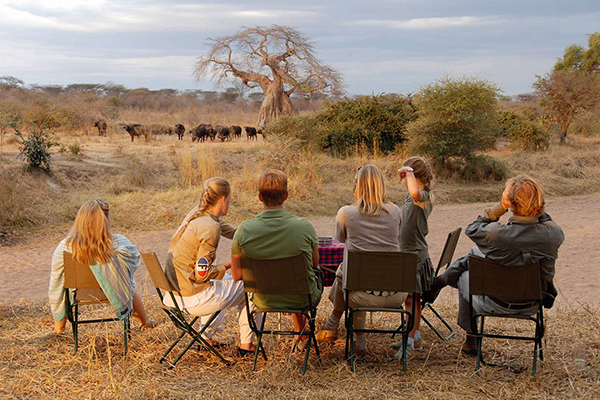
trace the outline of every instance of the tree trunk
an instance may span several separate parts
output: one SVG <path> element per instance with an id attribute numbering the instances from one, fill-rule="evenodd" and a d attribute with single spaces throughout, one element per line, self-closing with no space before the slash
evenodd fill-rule
<path id="1" fill-rule="evenodd" d="M 289 96 L 285 91 L 282 83 L 275 81 L 263 92 L 265 96 L 260 109 L 257 125 L 258 128 L 262 128 L 282 116 L 290 116 L 295 114 L 294 108 Z"/>

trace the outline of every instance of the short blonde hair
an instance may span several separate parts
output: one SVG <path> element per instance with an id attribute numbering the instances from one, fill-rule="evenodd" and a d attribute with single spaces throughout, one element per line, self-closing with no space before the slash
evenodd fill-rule
<path id="1" fill-rule="evenodd" d="M 355 204 L 358 208 L 359 213 L 370 216 L 380 215 L 382 210 L 389 212 L 384 204 L 386 201 L 386 189 L 383 175 L 378 167 L 372 164 L 368 164 L 358 169 L 356 176 Z"/>
<path id="2" fill-rule="evenodd" d="M 68 233 L 66 243 L 71 246 L 71 250 L 74 260 L 87 265 L 102 264 L 108 262 L 113 255 L 112 240 L 112 235 L 110 230 L 109 211 L 109 204 L 101 200 L 88 200 L 80 208 L 78 212 L 73 225 Z"/>
<path id="3" fill-rule="evenodd" d="M 283 171 L 275 169 L 269 169 L 260 174 L 258 181 L 258 189 L 263 201 L 266 206 L 279 206 L 285 202 L 287 193 L 287 176 Z"/>
<path id="4" fill-rule="evenodd" d="M 509 199 L 511 203 L 511 210 L 515 215 L 529 217 L 539 217 L 544 211 L 544 206 L 545 204 L 543 191 L 539 184 L 532 178 L 526 175 L 520 175 L 514 178 L 510 178 L 506 183 L 506 187 L 509 191 L 508 192 Z"/>

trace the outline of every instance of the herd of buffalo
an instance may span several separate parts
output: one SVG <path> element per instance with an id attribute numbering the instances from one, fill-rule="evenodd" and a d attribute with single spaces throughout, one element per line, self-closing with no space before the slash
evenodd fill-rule
<path id="1" fill-rule="evenodd" d="M 191 136 L 193 142 L 197 141 L 202 142 L 209 140 L 214 141 L 218 139 L 222 141 L 230 141 L 234 138 L 242 138 L 242 127 L 235 125 L 229 127 L 220 125 L 202 124 L 187 131 Z M 144 137 L 147 141 L 151 135 L 170 135 L 177 134 L 178 140 L 183 140 L 186 132 L 184 125 L 180 124 L 173 126 L 168 126 L 157 124 L 144 125 L 140 124 L 120 124 L 120 127 L 129 133 L 132 143 L 135 137 Z M 244 129 L 247 140 L 257 140 L 257 134 L 263 134 L 262 130 L 247 125 Z M 99 136 L 106 136 L 108 124 L 102 119 L 95 122 L 94 127 L 97 127 Z"/>

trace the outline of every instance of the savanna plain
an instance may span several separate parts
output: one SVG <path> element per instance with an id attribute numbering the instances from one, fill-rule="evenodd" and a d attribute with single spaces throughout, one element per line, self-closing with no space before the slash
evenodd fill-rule
<path id="1" fill-rule="evenodd" d="M 446 343 L 437 339 L 429 328 L 423 327 L 424 347 L 408 362 L 408 372 L 403 374 L 401 363 L 393 360 L 389 336 L 373 335 L 368 338 L 370 353 L 358 363 L 355 375 L 343 359 L 343 342 L 321 347 L 322 364 L 313 355 L 306 375 L 299 374 L 303 356 L 291 352 L 291 342 L 282 336 L 265 339 L 269 362 L 260 361 L 253 374 L 251 360 L 236 358 L 230 349 L 223 352 L 233 365 L 225 366 L 205 351 L 191 350 L 172 371 L 157 361 L 179 333 L 162 313 L 158 299 L 143 265 L 135 274 L 147 309 L 160 326 L 143 332 L 134 324 L 129 353 L 122 357 L 122 331 L 117 323 L 86 325 L 80 331 L 80 351 L 74 355 L 70 327 L 62 338 L 51 334 L 52 322 L 46 300 L 51 254 L 68 229 L 79 206 L 87 199 L 99 198 L 110 202 L 114 231 L 127 235 L 143 252 L 155 251 L 164 261 L 168 240 L 185 214 L 198 200 L 203 179 L 220 175 L 232 182 L 233 194 L 228 222 L 236 224 L 261 212 L 255 185 L 257 174 L 268 167 L 285 169 L 290 178 L 290 198 L 286 207 L 292 212 L 310 219 L 320 235 L 333 235 L 335 213 L 340 206 L 351 203 L 354 171 L 366 162 L 378 165 L 387 177 L 388 199 L 400 204 L 406 194 L 396 178 L 396 170 L 407 155 L 402 146 L 388 156 L 359 151 L 342 159 L 311 150 L 292 138 L 268 137 L 249 142 L 244 138 L 228 142 L 192 143 L 188 135 L 182 142 L 169 135 L 131 143 L 128 134 L 111 125 L 106 138 L 82 131 L 58 133 L 62 151 L 53 155 L 53 174 L 21 172 L 17 141 L 5 138 L 0 153 L 2 183 L 0 216 L 8 227 L 0 239 L 0 396 L 7 398 L 427 398 L 598 398 L 600 391 L 600 298 L 598 292 L 600 252 L 596 233 L 600 230 L 600 139 L 596 136 L 573 136 L 568 145 L 553 144 L 544 152 L 515 151 L 499 146 L 488 154 L 502 161 L 512 173 L 528 173 L 538 179 L 547 192 L 547 211 L 565 231 L 565 242 L 560 250 L 555 281 L 560 292 L 555 307 L 546 312 L 545 360 L 534 377 L 530 376 L 532 345 L 512 341 L 486 340 L 484 352 L 485 359 L 508 364 L 503 368 L 486 367 L 476 376 L 474 360 L 459 353 L 464 335 L 455 323 L 457 291 L 445 288 L 436 305 L 458 334 Z M 433 262 L 437 262 L 447 233 L 472 221 L 483 209 L 499 199 L 504 182 L 472 183 L 438 179 L 432 187 L 439 201 L 430 219 L 429 245 Z M 235 346 L 237 331 L 234 315 L 229 315 L 220 340 Z M 317 327 L 323 324 L 332 307 L 325 297 L 319 307 Z M 527 328 L 514 322 L 504 322 L 492 328 L 524 333 Z M 229 240 L 222 240 L 218 255 L 221 262 L 229 259 Z M 394 321 L 375 313 L 370 323 L 374 325 L 394 325 Z M 462 235 L 455 256 L 464 253 L 472 244 Z M 100 307 L 87 315 L 103 315 L 112 311 Z M 236 122 L 242 125 L 252 119 L 242 114 Z M 584 365 L 573 360 L 584 357 Z"/>

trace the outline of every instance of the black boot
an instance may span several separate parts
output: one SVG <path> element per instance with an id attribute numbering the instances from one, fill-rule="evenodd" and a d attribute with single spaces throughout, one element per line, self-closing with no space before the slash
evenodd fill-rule
<path id="1" fill-rule="evenodd" d="M 430 290 L 422 292 L 422 300 L 423 304 L 429 303 L 430 304 L 434 303 L 438 296 L 441 291 L 446 285 L 442 280 L 440 276 L 435 277 Z"/>

